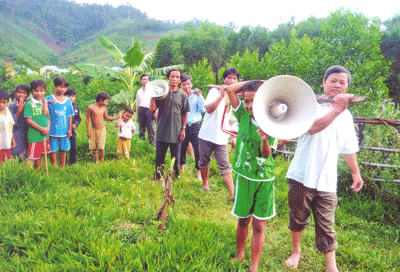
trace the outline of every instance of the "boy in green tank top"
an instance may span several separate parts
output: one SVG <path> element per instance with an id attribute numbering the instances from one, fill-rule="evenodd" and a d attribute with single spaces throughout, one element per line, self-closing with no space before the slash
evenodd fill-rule
<path id="1" fill-rule="evenodd" d="M 260 258 L 264 244 L 266 220 L 275 216 L 274 183 L 274 161 L 272 157 L 272 148 L 276 148 L 277 144 L 277 140 L 269 136 L 259 128 L 253 116 L 253 108 L 252 108 L 254 96 L 259 87 L 263 84 L 263 81 L 251 81 L 233 84 L 228 87 L 224 86 L 227 90 L 230 101 L 233 109 L 233 113 L 237 119 L 239 124 L 234 157 L 233 170 L 236 174 L 235 191 L 235 201 L 232 214 L 238 218 L 237 233 L 237 254 L 234 260 L 244 260 L 244 252 L 248 231 L 248 226 L 252 220 L 252 225 L 253 233 L 251 245 L 251 262 L 249 271 L 257 271 Z M 239 100 L 238 93 L 243 90 L 243 101 Z"/>

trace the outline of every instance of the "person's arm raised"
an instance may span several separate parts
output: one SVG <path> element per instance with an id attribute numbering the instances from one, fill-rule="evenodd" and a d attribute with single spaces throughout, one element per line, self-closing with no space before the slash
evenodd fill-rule
<path id="1" fill-rule="evenodd" d="M 320 132 L 326 128 L 345 110 L 346 110 L 350 100 L 355 95 L 351 94 L 339 94 L 336 98 L 335 102 L 332 104 L 333 108 L 330 112 L 323 116 L 315 120 L 312 126 L 308 131 L 308 133 L 312 135 L 316 134 Z"/>
<path id="2" fill-rule="evenodd" d="M 242 81 L 244 82 L 235 83 L 231 85 L 227 86 L 221 86 L 226 90 L 231 104 L 233 109 L 235 109 L 239 106 L 240 102 L 240 100 L 238 94 L 243 88 L 246 83 L 248 83 L 248 81 Z"/>

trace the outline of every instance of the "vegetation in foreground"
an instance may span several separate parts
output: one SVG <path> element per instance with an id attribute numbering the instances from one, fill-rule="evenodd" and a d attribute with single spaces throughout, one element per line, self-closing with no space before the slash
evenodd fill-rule
<path id="1" fill-rule="evenodd" d="M 154 147 L 136 137 L 132 138 L 132 158 L 128 161 L 118 162 L 115 151 L 117 136 L 113 127 L 108 123 L 106 161 L 102 164 L 94 164 L 88 148 L 83 126 L 79 126 L 78 143 L 80 160 L 77 165 L 69 166 L 63 170 L 49 165 L 49 176 L 13 162 L 8 162 L 0 166 L 0 271 L 246 271 L 250 262 L 250 240 L 247 245 L 245 263 L 232 263 L 236 248 L 235 242 L 236 220 L 230 213 L 232 206 L 227 200 L 227 192 L 214 164 L 211 168 L 211 192 L 205 193 L 200 191 L 201 183 L 195 179 L 193 161 L 189 160 L 187 171 L 174 183 L 175 207 L 170 209 L 170 215 L 166 230 L 161 233 L 157 228 L 159 223 L 155 219 L 162 200 L 162 185 L 152 182 L 155 153 Z M 400 251 L 399 214 L 394 213 L 388 216 L 383 212 L 394 203 L 386 203 L 383 198 L 373 197 L 363 191 L 357 194 L 342 190 L 336 217 L 336 230 L 338 234 L 339 248 L 336 252 L 340 271 L 400 271 Z M 276 199 L 278 216 L 267 222 L 266 242 L 258 271 L 280 271 L 289 270 L 283 263 L 290 253 L 290 236 L 287 226 L 288 218 L 286 172 L 289 163 L 283 158 L 277 157 Z M 315 249 L 313 222 L 304 232 L 303 245 L 303 257 L 298 271 L 324 271 L 323 255 Z M 344 176 L 341 181 L 348 184 L 348 179 Z"/>

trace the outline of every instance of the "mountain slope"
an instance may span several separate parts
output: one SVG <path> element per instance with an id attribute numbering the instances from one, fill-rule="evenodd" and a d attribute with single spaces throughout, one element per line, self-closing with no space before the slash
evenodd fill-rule
<path id="1" fill-rule="evenodd" d="M 52 41 L 53 39 L 50 35 L 33 23 L 25 20 L 26 19 L 12 20 L 0 12 L 0 57 L 3 61 L 10 62 L 14 61 L 21 56 L 23 56 L 33 64 L 33 66 L 40 67 L 41 64 L 46 63 L 51 63 L 58 59 L 57 51 L 60 49 Z"/>
<path id="2" fill-rule="evenodd" d="M 75 63 L 83 63 L 88 62 L 97 64 L 110 65 L 115 64 L 107 52 L 101 46 L 97 39 L 102 35 L 104 35 L 123 50 L 129 49 L 133 39 L 139 38 L 147 51 L 154 50 L 160 36 L 175 30 L 183 29 L 183 24 L 178 24 L 153 20 L 148 18 L 146 14 L 128 4 L 120 6 L 116 8 L 110 5 L 84 4 L 78 4 L 74 2 L 65 0 L 0 0 L 0 61 L 13 62 L 21 56 L 25 57 L 36 69 L 45 65 L 54 64 L 64 67 L 68 67 Z"/>

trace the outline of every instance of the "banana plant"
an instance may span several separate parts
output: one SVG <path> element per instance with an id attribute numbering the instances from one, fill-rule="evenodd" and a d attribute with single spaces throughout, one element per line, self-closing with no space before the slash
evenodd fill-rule
<path id="1" fill-rule="evenodd" d="M 122 104 L 135 110 L 136 93 L 140 86 L 138 83 L 140 75 L 147 72 L 153 79 L 162 78 L 169 69 L 174 68 L 183 69 L 184 65 L 177 65 L 159 68 L 153 70 L 151 67 L 154 57 L 154 52 L 145 53 L 139 39 L 137 39 L 133 46 L 124 53 L 120 49 L 104 36 L 100 36 L 99 40 L 101 44 L 108 52 L 112 54 L 116 61 L 122 63 L 124 68 L 120 69 L 110 68 L 105 66 L 90 64 L 74 64 L 77 70 L 84 71 L 85 75 L 101 79 L 114 81 L 117 80 L 122 81 L 124 88 L 117 94 L 111 97 L 111 102 L 118 104 Z"/>

